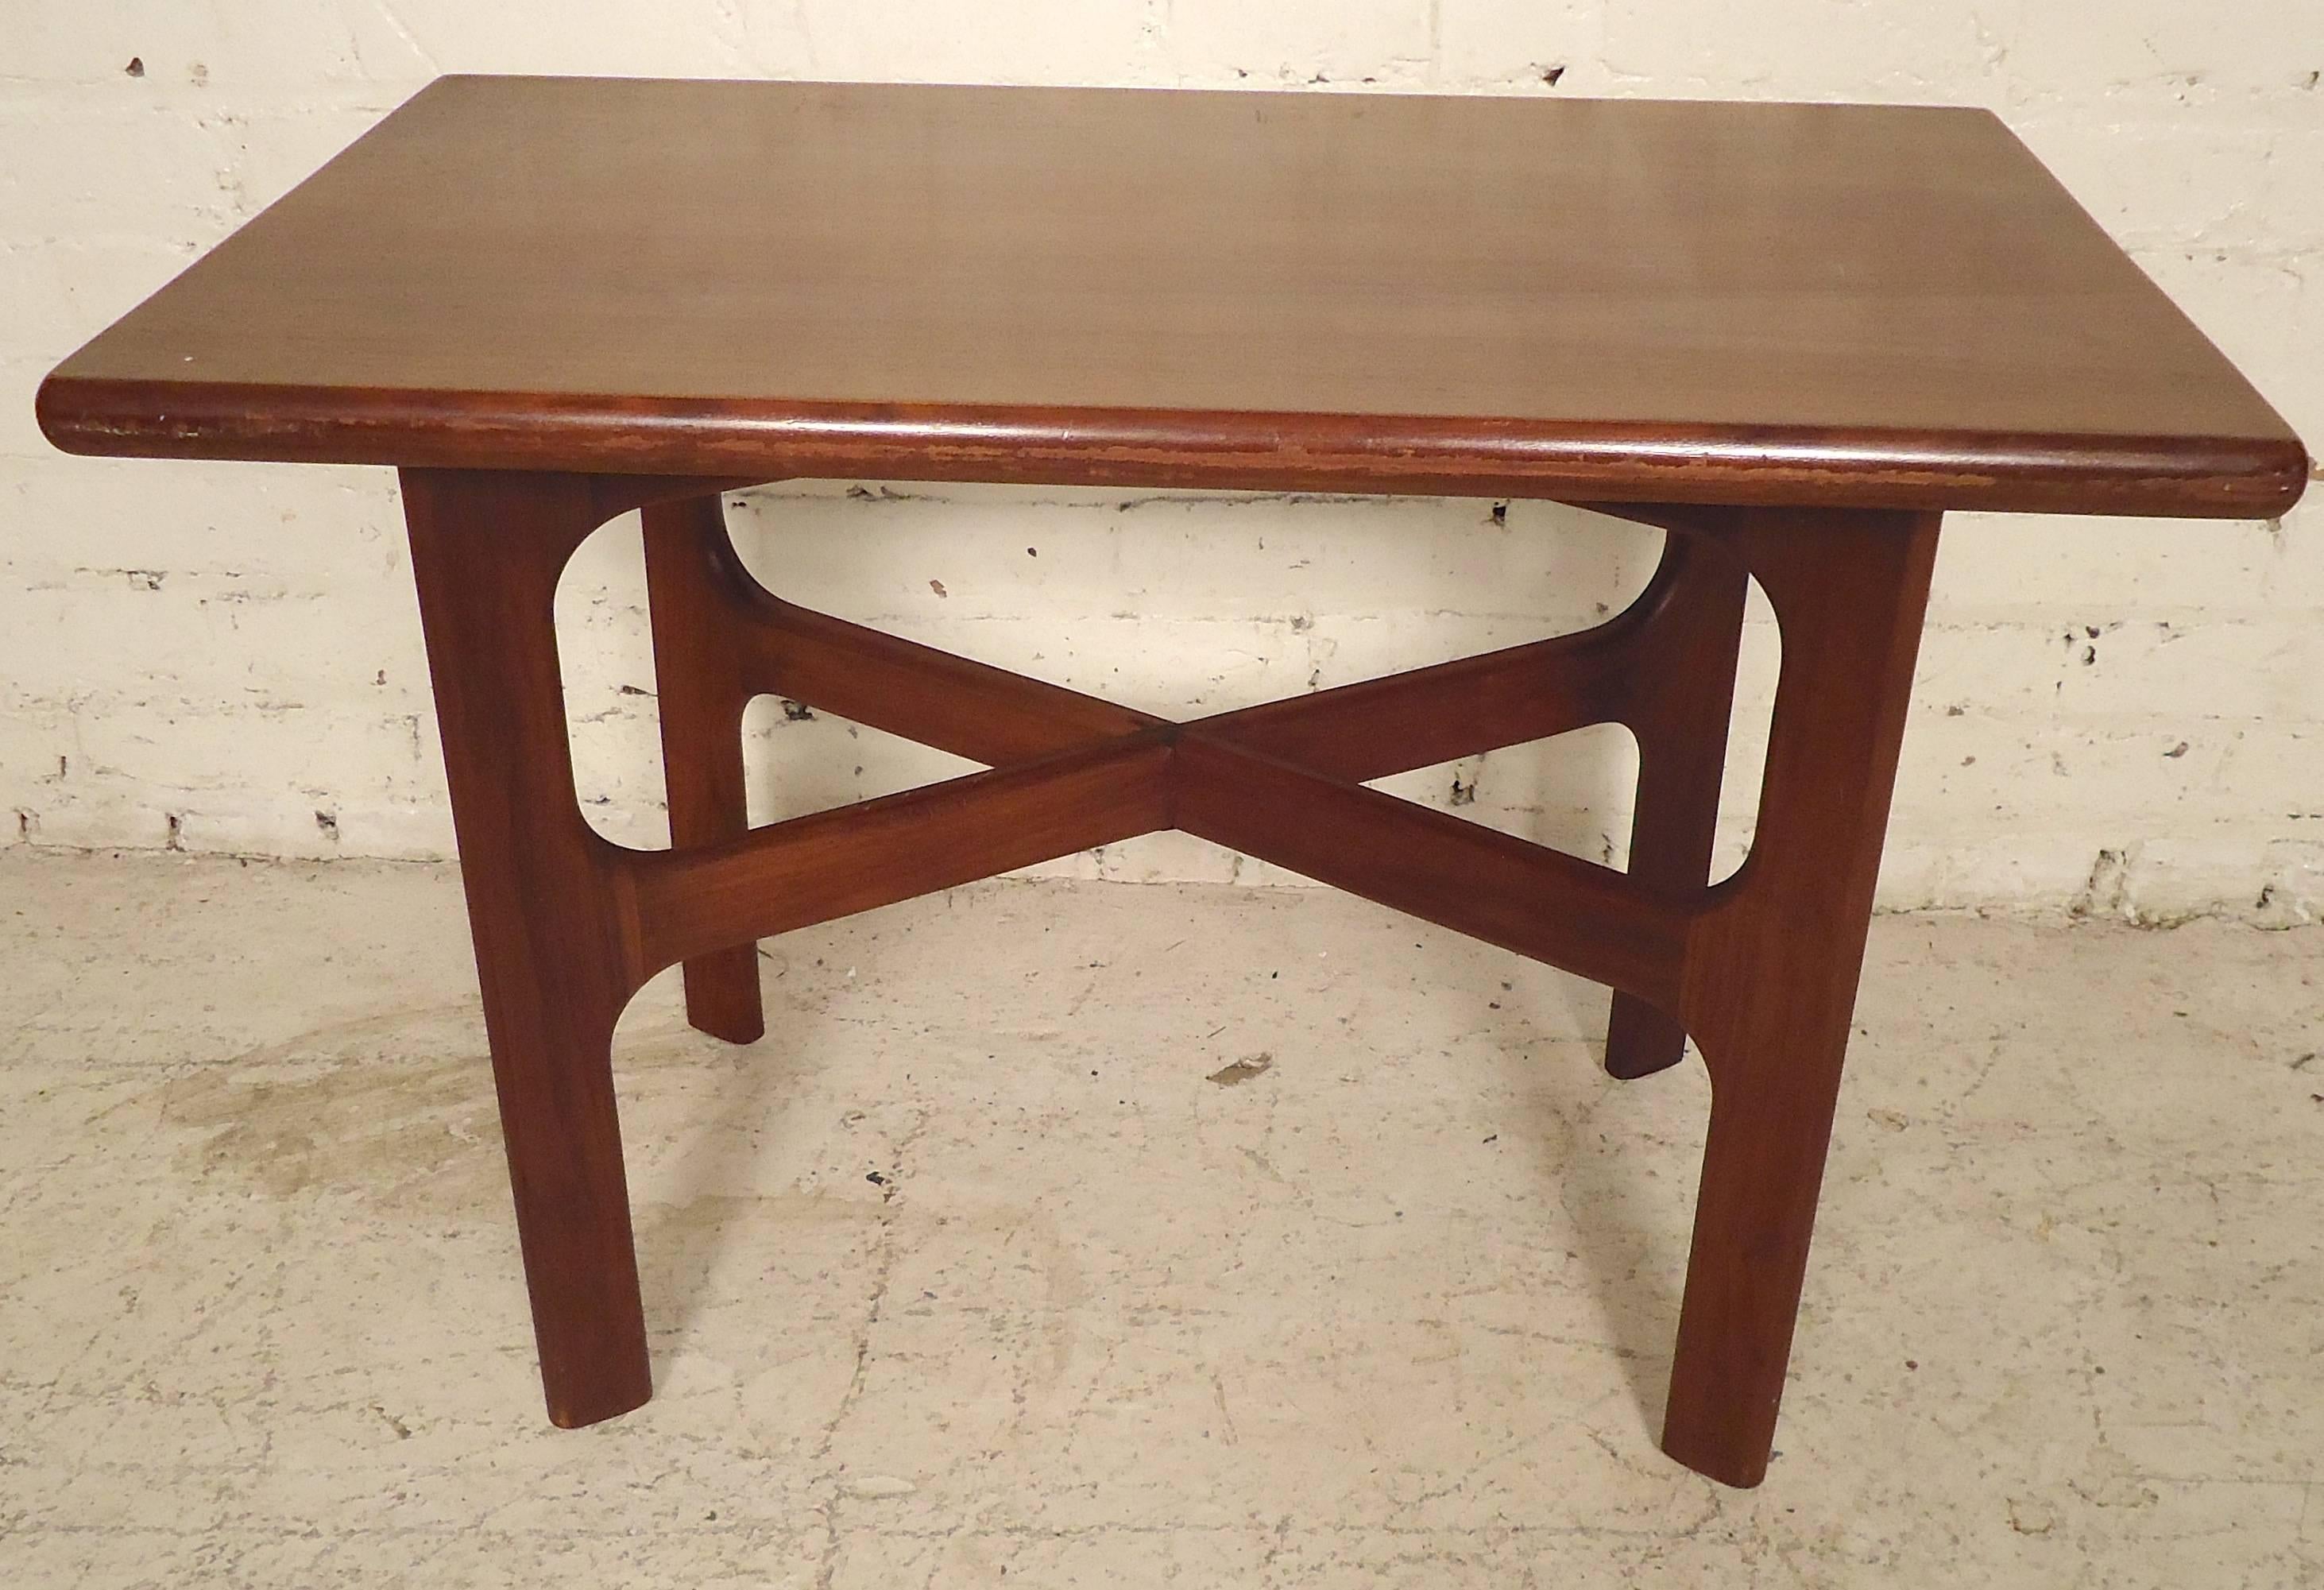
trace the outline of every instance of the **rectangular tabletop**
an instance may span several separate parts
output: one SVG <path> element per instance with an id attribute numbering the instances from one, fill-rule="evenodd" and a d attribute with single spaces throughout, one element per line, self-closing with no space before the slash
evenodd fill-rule
<path id="1" fill-rule="evenodd" d="M 41 390 L 41 423 L 58 446 L 79 452 L 752 476 L 836 476 L 1525 494 L 1577 498 L 2249 515 L 2282 511 L 2304 482 L 2305 453 L 2284 423 L 1994 116 L 1969 109 L 1416 97 L 447 77 L 60 365 Z"/>

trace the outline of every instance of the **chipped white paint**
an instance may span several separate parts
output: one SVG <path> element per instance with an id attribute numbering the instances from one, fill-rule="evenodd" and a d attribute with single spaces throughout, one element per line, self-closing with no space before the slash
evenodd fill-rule
<path id="1" fill-rule="evenodd" d="M 1406 0 L 1264 7 L 1212 0 L 1040 0 L 1010 8 L 740 0 L 477 7 L 445 0 L 264 0 L 187 5 L 9 5 L 0 34 L 0 815 L 14 843 L 308 855 L 441 855 L 450 841 L 392 482 L 384 471 L 72 461 L 51 452 L 32 427 L 30 393 L 43 369 L 441 70 L 510 70 L 1943 101 L 1997 109 L 2310 439 L 2324 430 L 2324 11 L 2302 0 L 1883 7 L 1803 0 L 1747 7 Z M 2324 506 L 2270 525 L 1959 519 L 1948 532 L 1882 896 L 1891 906 L 2043 905 L 2162 918 L 2220 911 L 2291 921 L 2324 908 Z M 1524 503 L 1496 525 L 1484 504 L 1194 499 L 835 486 L 754 494 L 733 515 L 748 556 L 790 596 L 1171 715 L 1238 704 L 1582 624 L 1642 578 L 1651 538 Z M 577 749 L 594 821 L 618 837 L 652 843 L 661 819 L 632 527 L 590 546 L 566 590 Z M 1411 776 L 1398 789 L 1593 855 L 1620 855 L 1626 822 L 1624 740 L 1611 730 Z M 753 728 L 761 814 L 796 811 L 941 775 L 945 759 L 768 706 Z M 1160 837 L 1048 870 L 1118 878 L 1280 879 L 1192 841 Z M 1727 854 L 1740 851 L 1775 649 L 1766 624 L 1754 625 Z"/>

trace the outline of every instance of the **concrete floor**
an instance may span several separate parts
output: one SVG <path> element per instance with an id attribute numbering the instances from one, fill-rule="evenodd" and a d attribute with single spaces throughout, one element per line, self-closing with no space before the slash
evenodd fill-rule
<path id="1" fill-rule="evenodd" d="M 1900 917 L 1877 924 L 1776 1465 L 1759 1492 L 1728 1493 L 1665 1462 L 1654 1447 L 1707 1094 L 1699 1066 L 1627 1086 L 1598 1072 L 1600 991 L 1331 893 L 1004 882 L 797 935 L 768 947 L 771 1036 L 737 1051 L 685 1030 L 667 980 L 632 1008 L 619 1059 L 659 1397 L 609 1426 L 559 1434 L 541 1416 L 455 874 L 444 868 L 0 857 L 0 1582 L 10 1585 L 1578 1585 L 1641 1579 L 1702 1585 L 2324 1585 L 2324 934 L 2200 923 L 2168 932 Z"/>

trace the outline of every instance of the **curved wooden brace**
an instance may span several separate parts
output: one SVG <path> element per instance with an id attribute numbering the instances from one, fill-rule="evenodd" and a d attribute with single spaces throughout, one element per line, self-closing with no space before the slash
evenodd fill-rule
<path id="1" fill-rule="evenodd" d="M 548 1402 L 557 1423 L 586 1424 L 638 1405 L 650 1391 L 611 1073 L 610 1038 L 622 1003 L 655 969 L 684 961 L 696 1023 L 740 1038 L 758 1026 L 752 938 L 1159 827 L 1179 827 L 1617 987 L 1628 1010 L 1684 1020 L 1710 1064 L 1713 1106 L 1664 1439 L 1673 1456 L 1729 1484 L 1758 1483 L 1773 1437 L 1937 538 L 1933 513 L 1625 509 L 1675 532 L 1640 600 L 1599 629 L 1179 726 L 795 607 L 761 589 L 736 559 L 708 483 L 410 470 L 403 476 L 407 514 Z M 557 580 L 575 548 L 606 516 L 644 506 L 676 849 L 649 854 L 610 844 L 587 828 L 576 800 L 552 615 Z M 1364 779 L 1595 721 L 1630 723 L 1643 752 L 1639 839 L 1628 876 L 1363 788 Z M 988 772 L 755 831 L 742 827 L 737 738 L 742 701 L 770 689 L 993 764 Z M 1679 725 L 1723 722 L 1746 569 L 1766 589 L 1785 641 L 1756 844 L 1736 876 L 1702 888 L 1718 746 L 1672 767 Z M 1671 1027 L 1630 1056 L 1654 1058 Z"/>
<path id="2" fill-rule="evenodd" d="M 735 553 L 714 495 L 647 509 L 666 738 L 682 690 L 712 700 L 718 765 L 727 768 L 742 700 L 768 691 L 986 763 L 992 771 L 749 832 L 742 825 L 739 761 L 720 778 L 715 818 L 689 817 L 698 728 L 669 743 L 675 850 L 641 852 L 600 841 L 622 887 L 621 912 L 637 983 L 674 961 L 688 963 L 690 1005 L 741 1011 L 756 968 L 715 969 L 709 959 L 761 937 L 1172 826 L 1606 983 L 1664 1012 L 1675 1010 L 1691 901 L 1686 888 L 1634 877 L 1360 787 L 1386 775 L 1602 722 L 1637 720 L 1651 706 L 1649 652 L 1694 626 L 1690 568 L 1718 554 L 1674 538 L 1656 573 L 1630 607 L 1594 629 L 1178 725 L 803 608 L 761 587 Z"/>

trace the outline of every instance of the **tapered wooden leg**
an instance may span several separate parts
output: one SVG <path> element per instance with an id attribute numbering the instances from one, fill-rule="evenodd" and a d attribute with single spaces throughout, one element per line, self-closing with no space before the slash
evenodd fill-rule
<path id="1" fill-rule="evenodd" d="M 1758 824 L 1751 854 L 1732 892 L 1690 934 L 1680 1009 L 1705 1057 L 1714 1095 L 1664 1435 L 1665 1449 L 1678 1461 L 1729 1485 L 1755 1486 L 1764 1476 L 1772 1446 L 1858 977 L 1937 536 L 1935 514 L 1833 513 L 1748 515 L 1729 542 L 1766 592 L 1779 622 L 1783 656 Z"/>
<path id="2" fill-rule="evenodd" d="M 1655 603 L 1647 624 L 1646 664 L 1639 672 L 1626 718 L 1637 741 L 1640 763 L 1628 864 L 1629 875 L 1653 885 L 1678 890 L 1699 889 L 1707 882 L 1713 849 L 1748 579 L 1742 566 L 1720 543 L 1669 532 L 1661 562 L 1645 599 Z M 1604 1064 L 1610 1076 L 1631 1080 L 1667 1068 L 1682 1059 L 1687 1034 L 1674 1016 L 1633 995 L 1617 992 L 1612 998 Z"/>
<path id="3" fill-rule="evenodd" d="M 571 767 L 551 608 L 558 576 L 571 551 L 598 521 L 585 484 L 567 477 L 413 470 L 402 475 L 406 514 L 548 1410 L 558 1426 L 586 1425 L 638 1407 L 650 1396 L 650 1379 L 610 1060 L 612 1030 L 633 985 L 614 926 L 606 851 L 579 815 Z"/>
<path id="4" fill-rule="evenodd" d="M 740 718 L 750 697 L 730 638 L 737 605 L 726 590 L 737 576 L 718 496 L 706 495 L 649 505 L 641 511 L 669 823 L 673 846 L 683 849 L 742 836 L 748 828 Z M 688 1021 L 697 1030 L 736 1043 L 754 1042 L 765 1031 L 756 945 L 743 944 L 687 960 L 683 972 Z"/>
<path id="5" fill-rule="evenodd" d="M 1239 744 L 1231 715 L 1180 731 L 890 644 L 887 664 L 919 666 L 918 689 L 983 714 L 979 746 L 1018 745 L 1026 759 L 934 789 L 752 834 L 742 832 L 738 726 L 745 691 L 831 665 L 830 650 L 866 652 L 843 624 L 798 616 L 750 586 L 719 526 L 716 500 L 687 482 L 415 470 L 403 476 L 412 550 L 549 1408 L 559 1425 L 587 1424 L 640 1405 L 651 1392 L 610 1062 L 612 1029 L 627 997 L 655 967 L 686 962 L 696 1022 L 730 1037 L 757 1035 L 756 986 L 725 954 L 739 940 L 1171 824 L 1306 860 L 1315 875 L 1616 984 L 1678 1018 L 1656 1030 L 1626 1003 L 1617 1067 L 1666 1063 L 1682 1027 L 1702 1046 L 1714 1098 L 1664 1439 L 1674 1457 L 1726 1484 L 1757 1484 L 1768 1460 L 1846 1044 L 1937 534 L 1934 514 L 1655 508 L 1702 543 L 1667 556 L 1652 611 L 1597 643 L 1489 661 L 1481 674 L 1512 689 L 1551 660 L 1575 710 L 1615 705 L 1646 748 L 1638 878 L 1496 841 Z M 597 837 L 581 819 L 570 766 L 553 620 L 556 581 L 575 546 L 610 513 L 666 495 L 674 505 L 650 512 L 648 546 L 671 778 L 673 853 L 629 853 Z M 1765 587 L 1781 625 L 1784 652 L 1755 846 L 1738 877 L 1703 893 L 1746 569 Z M 1644 642 L 1672 683 L 1613 687 L 1604 651 Z M 1092 712 L 1088 746 L 1058 745 L 1057 714 Z M 1343 832 L 1320 851 L 1293 809 L 1304 806 Z M 1285 797 L 1248 813 L 1254 775 Z M 1276 740 L 1297 730 L 1296 713 L 1267 716 Z M 1531 888 L 1496 892 L 1501 874 L 1530 870 Z M 944 718 L 926 698 L 907 705 L 924 727 Z M 1325 734 L 1310 753 L 1350 756 Z M 1416 849 L 1456 865 L 1416 864 Z"/>

